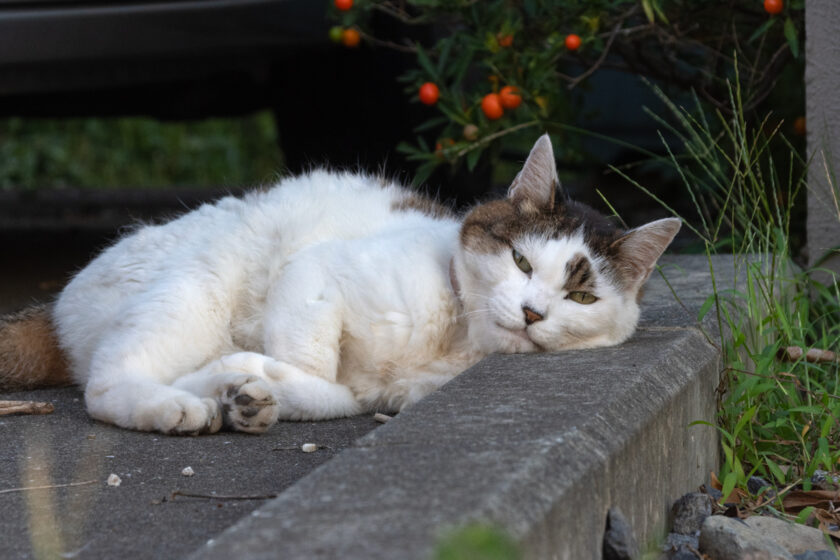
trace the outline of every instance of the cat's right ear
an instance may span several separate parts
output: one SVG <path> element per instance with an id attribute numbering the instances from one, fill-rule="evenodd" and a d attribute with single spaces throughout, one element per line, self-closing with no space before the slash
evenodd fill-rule
<path id="1" fill-rule="evenodd" d="M 535 210 L 540 209 L 549 209 L 554 206 L 555 194 L 559 184 L 552 145 L 548 135 L 544 134 L 535 143 L 522 169 L 516 176 L 508 190 L 508 198 L 519 207 L 530 206 Z"/>

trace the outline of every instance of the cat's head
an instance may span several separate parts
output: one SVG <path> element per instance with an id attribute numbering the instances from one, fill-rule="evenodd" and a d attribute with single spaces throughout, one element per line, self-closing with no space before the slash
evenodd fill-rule
<path id="1" fill-rule="evenodd" d="M 640 290 L 660 256 L 679 230 L 681 221 L 673 218 L 663 219 L 626 231 L 588 206 L 568 200 L 560 193 L 552 147 L 548 136 L 544 135 L 535 144 L 524 166 L 511 185 L 506 198 L 479 205 L 466 215 L 460 233 L 460 245 L 453 262 L 454 281 L 462 301 L 472 342 L 487 352 L 525 352 L 596 347 L 617 344 L 625 340 L 634 332 L 638 319 Z"/>

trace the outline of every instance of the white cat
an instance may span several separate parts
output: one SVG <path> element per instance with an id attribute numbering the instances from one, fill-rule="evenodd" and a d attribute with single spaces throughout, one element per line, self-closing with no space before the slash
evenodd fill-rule
<path id="1" fill-rule="evenodd" d="M 479 205 L 460 218 L 434 202 L 381 179 L 355 174 L 318 171 L 285 180 L 271 189 L 206 205 L 164 225 L 144 226 L 111 246 L 72 279 L 53 307 L 21 313 L 0 323 L 0 385 L 20 388 L 61 379 L 64 358 L 75 381 L 84 386 L 87 409 L 93 418 L 128 428 L 176 434 L 213 433 L 223 427 L 260 434 L 278 420 L 335 418 L 376 410 L 398 410 L 422 398 L 489 353 L 549 351 L 620 344 L 633 333 L 639 316 L 638 294 L 655 263 L 681 226 L 678 219 L 662 219 L 625 233 L 591 208 L 561 198 L 550 139 L 541 136 L 505 198 Z M 61 350 L 46 367 L 52 326 Z M 52 379 L 37 379 L 37 369 L 54 370 Z"/>

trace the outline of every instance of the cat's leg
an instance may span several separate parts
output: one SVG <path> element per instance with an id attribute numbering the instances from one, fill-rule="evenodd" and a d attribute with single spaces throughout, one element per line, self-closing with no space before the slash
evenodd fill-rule
<path id="1" fill-rule="evenodd" d="M 146 294 L 124 305 L 118 319 L 91 341 L 96 343 L 86 372 L 85 400 L 89 414 L 98 420 L 137 430 L 187 435 L 217 432 L 222 426 L 221 406 L 215 398 L 199 396 L 171 385 L 178 376 L 195 370 L 209 358 L 217 354 L 227 337 L 227 318 L 219 313 L 212 287 L 203 286 L 194 279 L 180 283 L 173 278 L 169 285 L 162 286 L 155 297 Z"/>
<path id="2" fill-rule="evenodd" d="M 267 430 L 277 419 L 290 420 L 318 420 L 356 415 L 362 412 L 362 407 L 348 387 L 306 373 L 292 365 L 261 354 L 243 352 L 224 357 L 211 363 L 195 373 L 179 378 L 172 386 L 189 391 L 198 396 L 217 399 L 221 403 L 224 425 L 235 430 L 257 433 Z"/>

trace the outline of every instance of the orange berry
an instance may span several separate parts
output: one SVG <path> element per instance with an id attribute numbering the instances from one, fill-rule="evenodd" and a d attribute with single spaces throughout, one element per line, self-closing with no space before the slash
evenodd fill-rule
<path id="1" fill-rule="evenodd" d="M 491 93 L 484 96 L 481 103 L 482 110 L 487 118 L 491 120 L 496 120 L 502 117 L 504 112 L 499 94 Z"/>
<path id="2" fill-rule="evenodd" d="M 433 105 L 439 100 L 439 88 L 435 83 L 429 82 L 425 82 L 419 89 L 418 95 L 421 102 L 426 105 Z"/>
<path id="3" fill-rule="evenodd" d="M 565 45 L 568 50 L 573 51 L 577 50 L 582 44 L 582 40 L 579 35 L 575 34 L 570 34 L 565 37 Z"/>
<path id="4" fill-rule="evenodd" d="M 782 12 L 784 7 L 784 3 L 783 0 L 764 0 L 764 8 L 766 12 L 772 15 L 778 14 Z"/>
<path id="5" fill-rule="evenodd" d="M 501 104 L 504 109 L 516 109 L 521 103 L 523 98 L 519 95 L 517 87 L 508 85 L 502 88 L 499 93 L 500 100 Z"/>
<path id="6" fill-rule="evenodd" d="M 795 134 L 801 136 L 805 136 L 807 131 L 806 124 L 806 119 L 803 115 L 795 119 L 793 125 L 793 129 Z"/>
<path id="7" fill-rule="evenodd" d="M 360 44 L 361 40 L 361 36 L 358 30 L 351 28 L 343 30 L 342 34 L 341 39 L 342 44 L 347 47 L 354 48 Z"/>
<path id="8" fill-rule="evenodd" d="M 505 35 L 497 35 L 497 41 L 499 45 L 504 48 L 510 47 L 513 43 L 514 38 L 513 34 L 507 34 Z"/>
<path id="9" fill-rule="evenodd" d="M 353 5 L 353 0 L 334 0 L 334 4 L 337 9 L 341 11 L 347 11 L 351 9 Z"/>

